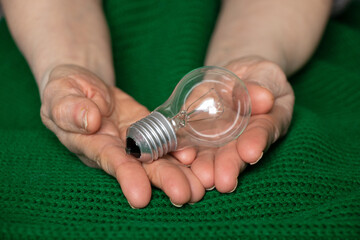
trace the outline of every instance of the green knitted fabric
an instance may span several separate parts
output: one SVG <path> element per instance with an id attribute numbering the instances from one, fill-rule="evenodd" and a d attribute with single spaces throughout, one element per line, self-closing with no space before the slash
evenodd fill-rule
<path id="1" fill-rule="evenodd" d="M 287 136 L 272 146 L 259 163 L 246 169 L 239 178 L 239 185 L 235 192 L 230 194 L 221 194 L 214 190 L 207 193 L 201 202 L 176 209 L 163 192 L 154 188 L 152 200 L 146 209 L 135 210 L 130 208 L 116 180 L 99 170 L 88 168 L 63 146 L 52 133 L 42 125 L 39 114 L 40 102 L 37 87 L 27 64 L 12 40 L 5 21 L 0 19 L 0 239 L 46 239 L 53 238 L 66 239 L 163 238 L 167 239 L 222 238 L 324 238 L 351 239 L 360 238 L 360 32 L 360 2 L 352 4 L 345 14 L 335 19 L 331 19 L 319 48 L 308 64 L 296 76 L 289 78 L 297 95 L 292 125 Z M 219 2 L 210 0 L 158 1 L 154 0 L 118 1 L 106 1 L 104 7 L 111 30 L 115 65 L 118 86 L 133 96 L 151 110 L 166 100 L 181 77 L 190 70 L 202 65 L 208 42 L 218 13 Z"/>

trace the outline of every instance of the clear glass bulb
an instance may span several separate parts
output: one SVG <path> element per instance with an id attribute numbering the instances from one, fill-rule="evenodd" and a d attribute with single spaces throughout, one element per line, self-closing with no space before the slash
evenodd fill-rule
<path id="1" fill-rule="evenodd" d="M 251 113 L 251 108 L 250 97 L 244 84 L 235 74 L 223 68 L 210 66 L 206 66 L 194 70 L 185 75 L 178 84 L 172 94 L 166 102 L 157 108 L 148 116 L 130 126 L 127 132 L 127 152 L 138 158 L 141 161 L 149 161 L 154 160 L 164 155 L 169 152 L 193 146 L 220 147 L 237 138 L 243 131 L 246 127 Z"/>

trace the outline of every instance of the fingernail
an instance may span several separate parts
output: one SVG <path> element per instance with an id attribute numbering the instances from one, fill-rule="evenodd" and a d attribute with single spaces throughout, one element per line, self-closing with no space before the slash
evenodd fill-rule
<path id="1" fill-rule="evenodd" d="M 190 205 L 194 205 L 196 203 L 189 202 L 188 204 Z"/>
<path id="2" fill-rule="evenodd" d="M 234 188 L 229 192 L 227 193 L 231 193 L 235 191 L 238 185 L 238 180 L 236 178 L 236 183 Z"/>
<path id="3" fill-rule="evenodd" d="M 88 114 L 88 112 L 85 108 L 82 112 L 82 127 L 86 130 L 87 130 L 88 122 L 88 118 L 87 120 Z"/>
<path id="4" fill-rule="evenodd" d="M 216 187 L 214 186 L 211 187 L 206 189 L 206 191 L 210 191 L 214 189 Z"/>
<path id="5" fill-rule="evenodd" d="M 132 209 L 139 209 L 137 208 L 136 208 L 130 204 L 129 200 L 128 203 Z"/>
<path id="6" fill-rule="evenodd" d="M 170 203 L 171 201 L 172 205 L 174 205 L 174 206 L 179 208 L 183 206 L 182 204 L 180 205 L 181 204 L 176 204 L 173 202 L 172 201 L 170 198 Z"/>
<path id="7" fill-rule="evenodd" d="M 252 165 L 253 165 L 260 161 L 263 156 L 263 151 L 260 156 L 255 162 L 249 164 Z"/>

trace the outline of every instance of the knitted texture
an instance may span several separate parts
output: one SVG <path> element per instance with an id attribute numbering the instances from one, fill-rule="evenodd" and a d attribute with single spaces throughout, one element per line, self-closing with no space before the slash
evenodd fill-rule
<path id="1" fill-rule="evenodd" d="M 308 64 L 290 80 L 295 90 L 296 100 L 292 125 L 287 136 L 273 145 L 258 164 L 249 167 L 240 175 L 237 190 L 230 194 L 220 194 L 215 190 L 207 192 L 202 201 L 176 209 L 163 192 L 154 188 L 151 202 L 145 209 L 135 210 L 130 208 L 116 180 L 102 171 L 85 166 L 57 140 L 54 134 L 44 127 L 39 116 L 40 102 L 37 87 L 27 64 L 11 38 L 5 20 L 0 20 L 0 239 L 68 239 L 161 238 L 165 239 L 246 238 L 278 238 L 349 239 L 360 238 L 360 36 L 360 3 L 352 4 L 347 12 L 335 19 L 331 19 L 318 49 Z M 118 86 L 151 110 L 165 101 L 181 77 L 190 70 L 203 64 L 207 46 L 218 13 L 219 2 L 210 0 L 158 1 L 154 0 L 120 1 L 113 0 L 104 2 L 104 7 L 111 31 L 115 66 Z"/>

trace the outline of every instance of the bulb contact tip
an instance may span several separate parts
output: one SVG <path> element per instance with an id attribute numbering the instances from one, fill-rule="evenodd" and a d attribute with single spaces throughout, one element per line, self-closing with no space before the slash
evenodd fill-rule
<path id="1" fill-rule="evenodd" d="M 151 114 L 135 123 L 130 126 L 127 131 L 126 148 L 126 152 L 131 155 L 137 158 L 142 162 L 146 162 L 157 159 L 163 156 L 169 152 L 176 150 L 177 145 L 177 141 L 175 131 L 169 121 L 165 116 L 158 112 L 154 111 Z"/>
<path id="2" fill-rule="evenodd" d="M 136 144 L 136 143 L 132 138 L 128 137 L 126 140 L 126 153 L 133 156 L 137 158 L 140 158 L 141 157 L 141 153 L 140 149 Z"/>

